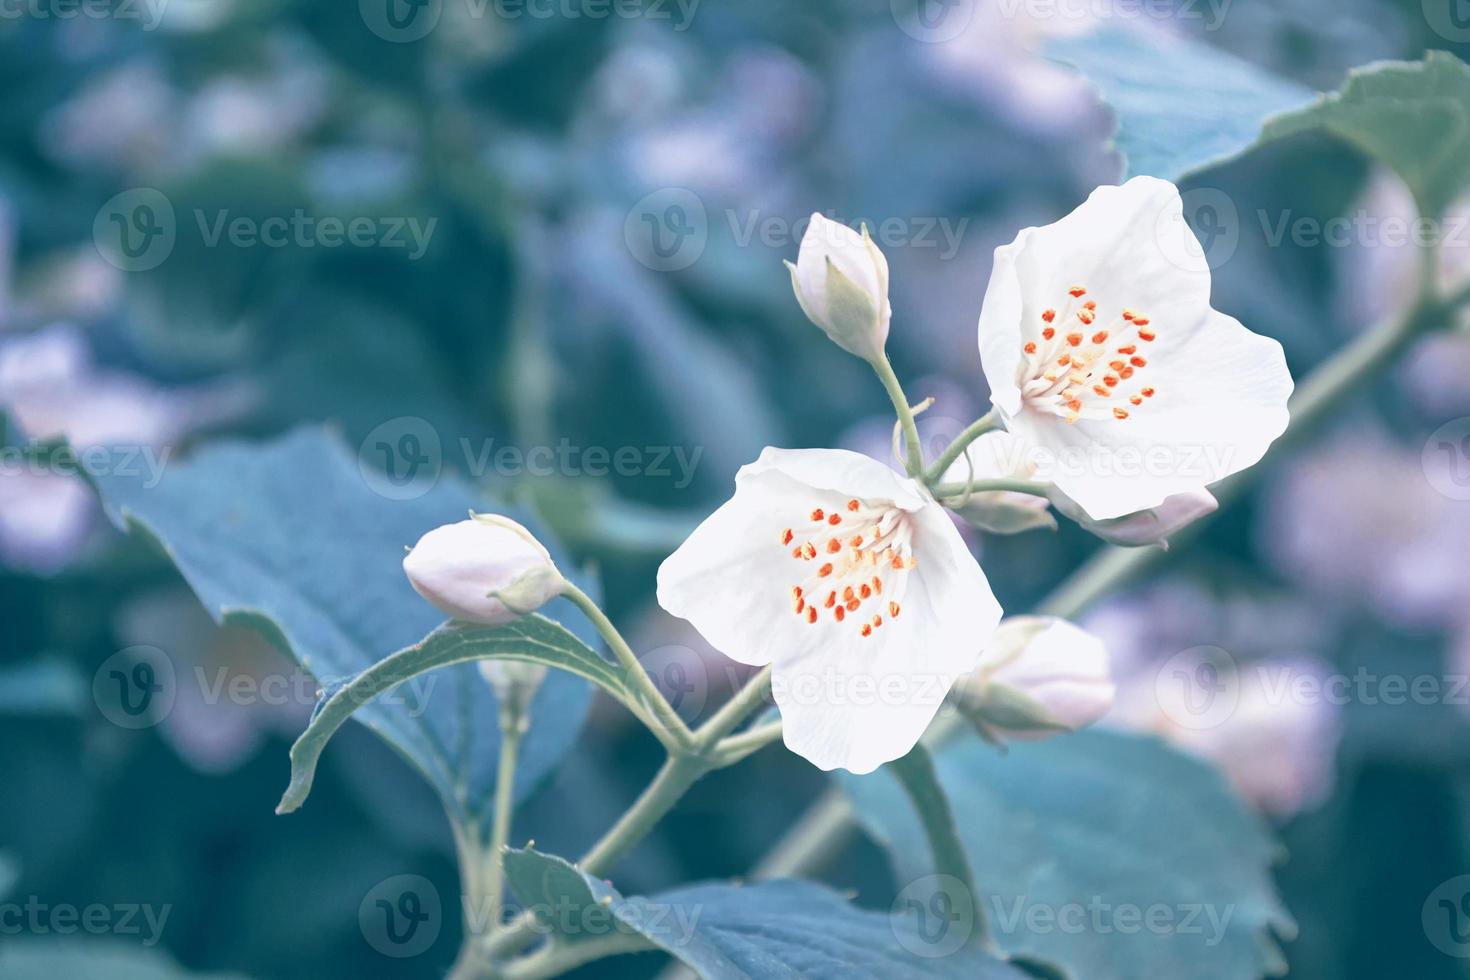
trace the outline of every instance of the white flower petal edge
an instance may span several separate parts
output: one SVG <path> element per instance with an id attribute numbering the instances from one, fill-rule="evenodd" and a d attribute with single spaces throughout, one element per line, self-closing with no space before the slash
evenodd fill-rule
<path id="1" fill-rule="evenodd" d="M 1288 424 L 1287 402 L 1293 386 L 1279 342 L 1256 334 L 1210 307 L 1210 271 L 1202 249 L 1184 222 L 1179 191 L 1168 181 L 1139 176 L 1120 186 L 1099 187 L 1083 205 L 1053 225 L 1023 230 L 1012 244 L 998 248 L 978 327 L 982 367 L 1007 430 L 1047 451 L 1036 476 L 1054 483 L 1096 521 L 1116 518 L 1155 507 L 1174 494 L 1199 489 L 1256 463 Z"/>
<path id="2" fill-rule="evenodd" d="M 961 694 L 983 704 L 992 688 L 1004 688 L 1017 692 L 1038 708 L 1038 718 L 1074 731 L 1100 720 L 1112 707 L 1117 689 L 1111 677 L 1108 650 L 1099 638 L 1070 622 L 1056 617 L 1020 616 L 1008 619 L 999 627 L 975 674 L 964 681 Z M 1023 727 L 1008 732 L 1017 737 L 1044 737 L 1055 732 L 1039 728 L 1030 731 Z"/>
<path id="3" fill-rule="evenodd" d="M 956 678 L 974 669 L 1002 614 L 984 575 L 947 513 L 917 483 L 862 455 L 842 450 L 768 450 L 737 474 L 735 495 L 710 516 L 658 570 L 658 601 L 665 610 L 692 623 L 717 650 L 744 664 L 773 666 L 773 694 L 783 717 L 785 745 L 822 769 L 844 768 L 861 775 L 907 753 L 926 729 Z"/>

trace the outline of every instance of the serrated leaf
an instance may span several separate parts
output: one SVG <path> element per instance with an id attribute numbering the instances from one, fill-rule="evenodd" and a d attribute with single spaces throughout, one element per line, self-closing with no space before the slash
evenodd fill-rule
<path id="1" fill-rule="evenodd" d="M 1309 104 L 1315 93 L 1211 45 L 1163 32 L 1108 26 L 1085 35 L 1054 39 L 1044 49 L 1047 56 L 1072 66 L 1092 84 L 1118 117 L 1113 144 L 1123 157 L 1126 176 L 1147 174 L 1175 181 L 1238 156 L 1257 143 L 1264 123 L 1272 116 Z"/>
<path id="2" fill-rule="evenodd" d="M 1341 90 L 1324 95 L 1309 106 L 1268 122 L 1261 138 L 1278 139 L 1305 131 L 1321 129 L 1350 143 L 1375 160 L 1391 168 L 1408 184 L 1425 216 L 1438 218 L 1455 198 L 1470 186 L 1470 66 L 1447 52 L 1432 51 L 1420 62 L 1378 62 L 1353 70 Z"/>
<path id="3" fill-rule="evenodd" d="M 155 486 L 146 473 L 89 472 L 110 517 L 119 527 L 155 539 L 217 621 L 245 623 L 262 631 L 334 693 L 391 652 L 416 644 L 443 619 L 413 591 L 400 568 L 405 547 L 436 525 L 464 519 L 468 509 L 490 510 L 489 502 L 447 476 L 413 499 L 397 500 L 376 493 L 354 458 L 337 438 L 318 428 L 306 428 L 265 444 L 224 443 L 204 448 L 185 463 L 171 462 Z M 474 665 L 461 663 L 360 708 L 353 716 L 383 737 L 425 775 L 459 822 L 477 823 L 492 796 L 500 738 L 495 696 Z M 563 672 L 552 672 L 537 697 L 517 772 L 517 796 L 528 794 L 574 743 L 592 696 L 587 682 Z M 493 508 L 535 528 L 532 517 L 496 504 Z M 576 614 L 560 600 L 546 611 Z"/>
<path id="4" fill-rule="evenodd" d="M 1027 980 L 1024 972 L 974 947 L 964 947 L 937 958 L 921 955 L 933 947 L 920 935 L 912 914 L 904 907 L 891 914 L 858 909 L 833 890 L 807 881 L 772 881 L 753 885 L 713 884 L 696 885 L 650 897 L 625 898 L 609 884 L 586 876 L 564 859 L 527 849 L 507 854 L 508 879 L 518 899 L 531 908 L 539 904 L 556 912 L 545 920 L 556 924 L 555 940 L 568 943 L 613 930 L 636 933 L 689 966 L 707 980 L 923 980 Z"/>
<path id="5" fill-rule="evenodd" d="M 1268 869 L 1278 850 L 1260 821 L 1231 794 L 1218 772 L 1149 738 L 1092 730 L 1043 742 L 1014 744 L 1005 755 L 969 736 L 958 738 L 935 755 L 939 778 L 948 795 L 973 865 L 980 901 L 996 942 L 1009 955 L 1051 961 L 1081 980 L 1135 980 L 1139 977 L 1189 977 L 1193 980 L 1245 980 L 1278 970 L 1284 965 L 1274 937 L 1294 935 L 1294 925 L 1279 901 Z M 890 848 L 900 878 L 917 879 L 933 871 L 922 828 L 895 780 L 880 775 L 841 779 L 866 830 Z"/>
<path id="6" fill-rule="evenodd" d="M 585 678 L 624 703 L 635 715 L 646 716 L 646 711 L 618 668 L 604 660 L 562 626 L 535 613 L 497 628 L 447 623 L 416 644 L 391 655 L 336 688 L 318 704 L 308 726 L 291 748 L 292 773 L 290 783 L 277 810 L 283 814 L 300 808 L 310 790 L 318 761 L 329 740 L 354 714 L 386 692 L 433 671 L 486 659 L 498 659 L 537 664 Z"/>

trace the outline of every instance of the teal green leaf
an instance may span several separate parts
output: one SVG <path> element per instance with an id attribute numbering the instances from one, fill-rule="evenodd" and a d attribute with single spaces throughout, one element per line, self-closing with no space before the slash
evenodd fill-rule
<path id="1" fill-rule="evenodd" d="M 623 671 L 604 660 L 564 627 L 535 613 L 500 627 L 481 627 L 464 624 L 446 624 L 420 642 L 387 657 L 334 690 L 318 705 L 307 728 L 291 748 L 292 773 L 290 783 L 277 810 L 283 813 L 298 810 L 311 789 L 317 763 L 331 736 L 357 712 L 383 694 L 436 670 L 484 659 L 501 659 L 538 664 L 579 676 L 600 686 L 640 717 L 647 717 L 642 704 L 624 680 Z"/>
<path id="2" fill-rule="evenodd" d="M 490 502 L 446 476 L 412 499 L 395 500 L 376 492 L 354 456 L 336 437 L 318 428 L 305 428 L 265 444 L 226 443 L 205 447 L 186 462 L 170 462 L 156 483 L 146 472 L 89 472 L 110 517 L 119 527 L 156 541 L 217 621 L 242 623 L 260 629 L 316 678 L 329 697 L 390 653 L 415 645 L 443 619 L 413 591 L 400 568 L 405 548 L 434 526 L 463 519 L 469 509 L 498 510 L 536 529 L 532 517 Z M 460 664 L 424 677 L 360 707 L 354 715 L 414 764 L 436 789 L 457 821 L 478 824 L 492 798 L 500 736 L 494 695 L 473 664 Z M 582 678 L 553 671 L 538 694 L 517 773 L 517 796 L 526 795 L 573 745 L 590 702 L 591 688 Z M 546 608 L 549 615 L 578 615 L 562 600 Z"/>
<path id="3" fill-rule="evenodd" d="M 1147 174 L 1175 181 L 1238 156 L 1255 144 L 1267 119 L 1311 102 L 1314 93 L 1216 47 L 1181 36 L 1110 26 L 1082 36 L 1056 39 L 1046 44 L 1045 55 L 1076 68 L 1097 90 L 1101 98 L 1117 115 L 1117 129 L 1113 143 L 1124 159 L 1126 176 Z"/>
<path id="4" fill-rule="evenodd" d="M 575 926 L 575 933 L 562 928 L 552 934 L 557 941 L 570 942 L 613 931 L 635 933 L 711 980 L 1027 980 L 1020 970 L 972 946 L 929 959 L 916 951 L 932 948 L 919 935 L 910 911 L 901 907 L 892 914 L 858 909 L 836 892 L 808 881 L 776 881 L 744 886 L 723 883 L 697 885 L 653 896 L 625 898 L 611 885 L 584 875 L 563 859 L 526 849 L 508 853 L 508 880 L 517 898 L 525 905 L 557 911 L 545 921 Z"/>
<path id="5" fill-rule="evenodd" d="M 1353 70 L 1341 90 L 1324 95 L 1309 106 L 1268 122 L 1262 138 L 1277 139 L 1305 131 L 1322 130 L 1344 140 L 1394 171 L 1409 185 L 1424 215 L 1437 218 L 1470 184 L 1470 67 L 1448 52 L 1432 51 L 1420 62 L 1379 62 Z"/>
<path id="6" fill-rule="evenodd" d="M 959 737 L 936 754 L 936 766 L 973 865 L 980 903 L 997 944 L 1008 954 L 1052 963 L 1079 980 L 1135 980 L 1140 977 L 1188 977 L 1192 980 L 1245 980 L 1285 969 L 1275 937 L 1291 938 L 1296 928 L 1277 897 L 1269 869 L 1279 850 L 1260 821 L 1232 795 L 1221 776 L 1207 765 L 1171 750 L 1155 739 L 1101 731 L 1089 731 L 1034 743 L 1016 743 L 1005 755 L 971 736 Z M 877 775 L 841 779 L 867 832 L 890 848 L 901 883 L 930 875 L 934 870 L 923 829 L 895 779 Z"/>

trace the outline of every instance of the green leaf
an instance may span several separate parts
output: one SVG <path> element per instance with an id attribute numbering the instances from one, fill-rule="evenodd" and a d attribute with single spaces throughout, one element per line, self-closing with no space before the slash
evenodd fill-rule
<path id="1" fill-rule="evenodd" d="M 1149 738 L 1091 730 L 1042 742 L 1016 744 L 1005 755 L 970 736 L 956 739 L 937 754 L 936 765 L 972 861 L 980 900 L 997 944 L 1010 955 L 1048 961 L 1082 980 L 1135 980 L 1139 977 L 1189 977 L 1193 980 L 1242 980 L 1285 969 L 1275 936 L 1291 937 L 1295 928 L 1275 892 L 1268 867 L 1279 851 L 1260 821 L 1231 794 L 1218 772 Z M 923 829 L 895 780 L 879 775 L 841 779 L 866 830 L 890 848 L 901 879 L 918 879 L 933 872 Z"/>
<path id="2" fill-rule="evenodd" d="M 1027 980 L 1022 971 L 971 946 L 938 957 L 925 956 L 932 943 L 921 935 L 912 911 L 900 904 L 892 914 L 860 910 L 831 889 L 804 881 L 776 881 L 744 886 L 728 884 L 695 885 L 647 898 L 625 898 L 609 884 L 586 876 L 565 860 L 528 849 L 507 853 L 507 878 L 518 899 L 529 907 L 547 910 L 541 917 L 557 941 L 569 943 L 617 932 L 636 933 L 710 980 L 848 980 L 857 976 L 886 980 Z"/>
<path id="3" fill-rule="evenodd" d="M 76 940 L 47 939 L 9 940 L 0 950 L 0 976 L 8 980 L 45 980 L 103 978 L 110 980 L 245 980 L 241 974 L 199 974 L 184 970 L 159 950 L 121 941 L 96 939 Z"/>
<path id="4" fill-rule="evenodd" d="M 88 473 L 112 519 L 122 528 L 156 540 L 216 620 L 250 625 L 265 633 L 322 683 L 326 700 L 388 654 L 419 643 L 443 618 L 414 592 L 400 569 L 405 548 L 434 526 L 463 519 L 470 508 L 503 512 L 535 529 L 533 518 L 487 501 L 453 479 L 442 477 L 402 500 L 377 492 L 385 486 L 339 440 L 322 430 L 308 427 L 266 444 L 225 443 L 204 448 L 185 463 L 171 462 L 157 481 L 139 467 Z M 460 664 L 398 688 L 393 694 L 360 707 L 354 717 L 384 738 L 425 775 L 458 822 L 478 825 L 492 797 L 500 735 L 494 694 L 473 664 Z M 517 773 L 517 796 L 526 795 L 573 745 L 590 702 L 591 689 L 581 678 L 553 671 L 538 694 Z M 560 600 L 545 611 L 578 615 Z"/>
<path id="5" fill-rule="evenodd" d="M 638 716 L 647 714 L 619 668 L 607 662 L 561 625 L 534 614 L 497 628 L 447 623 L 420 642 L 383 659 L 331 693 L 318 705 L 308 726 L 291 748 L 291 781 L 277 809 L 281 814 L 299 809 L 310 791 L 318 759 L 332 736 L 354 714 L 383 694 L 431 671 L 484 659 L 500 659 L 539 664 L 576 675 L 596 684 L 622 702 Z"/>
<path id="6" fill-rule="evenodd" d="M 1126 176 L 1148 174 L 1175 181 L 1240 155 L 1256 143 L 1266 119 L 1309 103 L 1314 93 L 1213 46 L 1179 36 L 1110 26 L 1086 35 L 1052 40 L 1044 49 L 1049 57 L 1077 68 L 1118 116 L 1113 144 L 1124 158 Z"/>
<path id="7" fill-rule="evenodd" d="M 1268 122 L 1262 139 L 1278 139 L 1305 131 L 1321 129 L 1350 143 L 1369 156 L 1394 170 L 1411 188 L 1424 216 L 1437 218 L 1470 184 L 1470 67 L 1450 53 L 1432 50 L 1422 62 L 1378 62 L 1353 70 L 1341 90 L 1324 95 L 1308 107 Z"/>

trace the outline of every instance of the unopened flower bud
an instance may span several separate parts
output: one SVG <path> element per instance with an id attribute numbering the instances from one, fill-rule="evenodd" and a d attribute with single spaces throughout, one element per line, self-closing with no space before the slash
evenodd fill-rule
<path id="1" fill-rule="evenodd" d="M 403 568 L 415 590 L 433 606 L 456 620 L 485 625 L 501 625 L 535 610 L 562 593 L 565 583 L 545 548 L 520 523 L 495 515 L 475 515 L 472 519 L 438 527 L 424 535 L 404 559 Z"/>
<path id="2" fill-rule="evenodd" d="M 502 724 L 524 731 L 528 727 L 530 705 L 546 676 L 548 668 L 544 665 L 512 660 L 489 659 L 479 661 L 478 666 L 481 674 L 494 691 L 501 707 Z"/>
<path id="3" fill-rule="evenodd" d="M 1006 735 L 1022 738 L 1039 738 L 1062 731 L 1074 731 L 1101 719 L 1113 705 L 1115 687 L 1110 677 L 1107 652 L 1099 639 L 1067 621 L 1054 617 L 1011 617 L 1000 624 L 976 671 L 957 686 L 956 703 L 983 733 L 997 740 Z"/>
<path id="4" fill-rule="evenodd" d="M 1097 536 L 1110 543 L 1127 547 L 1157 546 L 1168 549 L 1168 538 L 1193 522 L 1214 512 L 1218 507 L 1218 501 L 1206 490 L 1201 488 L 1172 495 L 1156 507 L 1118 518 L 1098 521 L 1090 518 L 1082 508 L 1060 491 L 1053 490 L 1050 498 L 1057 510 Z"/>
<path id="5" fill-rule="evenodd" d="M 864 229 L 862 233 L 814 213 L 802 242 L 796 264 L 787 263 L 797 298 L 805 314 L 844 350 L 871 362 L 882 355 L 890 324 L 891 308 L 888 297 L 889 275 L 887 260 Z"/>

